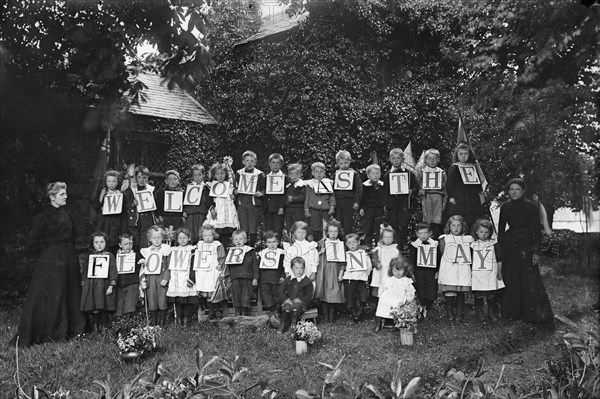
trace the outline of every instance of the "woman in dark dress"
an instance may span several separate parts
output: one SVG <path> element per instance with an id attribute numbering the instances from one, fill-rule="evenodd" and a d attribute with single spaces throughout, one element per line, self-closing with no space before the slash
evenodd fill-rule
<path id="1" fill-rule="evenodd" d="M 72 220 L 62 208 L 67 203 L 67 185 L 61 181 L 48 185 L 47 192 L 51 204 L 33 218 L 31 233 L 31 249 L 39 255 L 32 276 L 17 335 L 19 339 L 18 344 L 23 347 L 45 342 L 66 339 L 84 332 L 85 320 L 79 309 L 81 290 L 79 265 L 74 250 L 75 235 Z"/>
<path id="2" fill-rule="evenodd" d="M 521 319 L 526 322 L 549 323 L 553 322 L 553 315 L 549 300 L 541 278 L 538 266 L 541 231 L 538 207 L 532 202 L 523 197 L 526 187 L 524 180 L 518 178 L 509 180 L 508 188 L 509 201 L 505 202 L 500 209 L 499 229 L 498 233 L 504 256 L 502 271 L 504 282 L 506 286 L 502 295 L 502 314 L 505 318 L 514 319 Z M 505 230 L 509 224 L 509 229 Z"/>

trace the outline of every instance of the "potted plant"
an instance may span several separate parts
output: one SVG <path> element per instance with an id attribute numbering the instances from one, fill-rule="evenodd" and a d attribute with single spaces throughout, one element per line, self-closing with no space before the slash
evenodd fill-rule
<path id="1" fill-rule="evenodd" d="M 141 357 L 145 351 L 150 351 L 157 347 L 157 341 L 160 331 L 160 326 L 151 326 L 147 325 L 142 327 L 134 327 L 125 332 L 119 332 L 117 342 L 122 357 L 128 359 Z"/>
<path id="2" fill-rule="evenodd" d="M 301 320 L 295 325 L 293 332 L 293 337 L 296 341 L 296 354 L 302 354 L 308 352 L 308 344 L 312 345 L 317 340 L 321 338 L 321 332 L 317 328 L 315 324 L 309 321 Z"/>
<path id="3" fill-rule="evenodd" d="M 392 309 L 391 313 L 394 319 L 394 323 L 396 328 L 400 329 L 401 345 L 413 345 L 413 336 L 417 329 L 417 322 L 422 313 L 421 307 L 413 300 L 393 308 Z"/>

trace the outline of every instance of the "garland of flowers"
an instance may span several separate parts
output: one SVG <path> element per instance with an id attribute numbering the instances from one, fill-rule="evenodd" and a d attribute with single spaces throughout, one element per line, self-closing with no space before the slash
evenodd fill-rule
<path id="1" fill-rule="evenodd" d="M 296 340 L 305 341 L 309 344 L 314 344 L 314 342 L 323 336 L 314 323 L 304 320 L 300 320 L 294 328 L 293 337 Z"/>

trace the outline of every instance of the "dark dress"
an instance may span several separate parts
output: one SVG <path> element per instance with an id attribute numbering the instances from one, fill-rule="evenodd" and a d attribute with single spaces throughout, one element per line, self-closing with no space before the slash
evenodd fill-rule
<path id="1" fill-rule="evenodd" d="M 465 220 L 469 229 L 477 219 L 486 217 L 485 210 L 481 204 L 480 192 L 482 192 L 482 188 L 481 184 L 465 184 L 462 179 L 458 164 L 452 164 L 448 170 L 446 188 L 448 198 L 455 198 L 455 204 L 448 202 L 446 211 L 448 217 L 456 215 L 461 215 Z"/>
<path id="2" fill-rule="evenodd" d="M 108 237 L 107 247 L 108 251 L 115 255 L 118 249 L 119 237 L 122 233 L 128 232 L 127 217 L 125 206 L 123 204 L 121 213 L 112 215 L 102 215 L 103 202 L 99 202 L 99 196 L 93 201 L 93 205 L 97 212 L 97 220 L 96 229 L 105 233 Z"/>
<path id="3" fill-rule="evenodd" d="M 81 291 L 80 284 L 80 271 L 78 262 L 74 252 L 75 235 L 71 218 L 61 209 L 50 206 L 34 217 L 31 232 L 31 246 L 39 255 L 34 269 L 25 304 L 22 313 L 18 333 L 20 346 L 30 346 L 34 344 L 57 340 L 61 340 L 78 335 L 84 331 L 85 319 L 79 308 Z"/>
<path id="4" fill-rule="evenodd" d="M 539 220 L 539 212 L 537 206 L 531 201 L 522 198 L 516 201 L 510 200 L 503 204 L 500 211 L 499 230 L 499 239 L 504 255 L 502 269 L 503 279 L 506 286 L 502 295 L 502 315 L 506 318 L 519 318 L 526 322 L 549 323 L 553 321 L 553 315 L 549 300 L 541 278 L 538 266 L 533 264 L 533 254 L 539 247 L 541 226 Z M 506 232 L 507 222 L 510 227 Z"/>

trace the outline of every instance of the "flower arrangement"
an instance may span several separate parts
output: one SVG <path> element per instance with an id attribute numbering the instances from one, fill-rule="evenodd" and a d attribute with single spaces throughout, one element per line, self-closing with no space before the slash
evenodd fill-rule
<path id="1" fill-rule="evenodd" d="M 151 350 L 157 347 L 157 341 L 160 331 L 160 326 L 144 326 L 142 327 L 135 327 L 124 333 L 119 332 L 117 340 L 117 343 L 122 354 L 129 352 Z"/>
<path id="2" fill-rule="evenodd" d="M 293 338 L 298 341 L 306 341 L 307 343 L 312 345 L 316 341 L 322 337 L 321 333 L 318 329 L 314 323 L 304 320 L 300 320 L 294 328 L 293 334 Z"/>
<path id="3" fill-rule="evenodd" d="M 401 305 L 396 306 L 391 309 L 391 314 L 393 317 L 396 328 L 408 329 L 413 332 L 417 332 L 417 327 L 416 329 L 418 319 L 422 317 L 423 309 L 417 302 L 413 300 Z"/>

